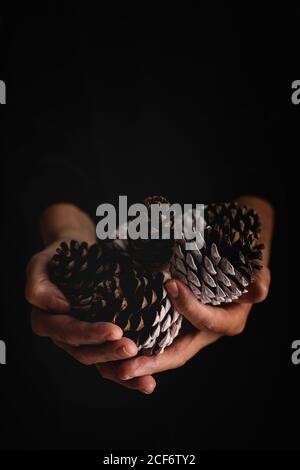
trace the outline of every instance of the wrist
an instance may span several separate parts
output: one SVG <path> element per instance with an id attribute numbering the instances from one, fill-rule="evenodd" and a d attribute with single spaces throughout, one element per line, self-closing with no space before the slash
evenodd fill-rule
<path id="1" fill-rule="evenodd" d="M 85 241 L 91 244 L 96 242 L 96 234 L 95 225 L 89 216 L 79 208 L 70 204 L 55 204 L 55 205 L 48 207 L 43 213 L 40 220 L 40 229 L 43 240 L 46 246 L 63 241 L 69 241 L 73 239 L 79 241 Z"/>

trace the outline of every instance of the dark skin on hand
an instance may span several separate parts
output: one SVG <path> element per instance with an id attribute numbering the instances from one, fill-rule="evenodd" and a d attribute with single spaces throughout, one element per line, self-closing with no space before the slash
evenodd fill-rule
<path id="1" fill-rule="evenodd" d="M 56 204 L 46 209 L 42 215 L 40 223 L 41 232 L 46 248 L 32 257 L 27 266 L 26 298 L 32 306 L 32 329 L 39 336 L 49 337 L 57 345 L 82 364 L 95 365 L 103 378 L 111 380 L 130 389 L 136 390 L 150 395 L 156 387 L 155 374 L 182 366 L 201 350 L 224 335 L 233 336 L 241 333 L 244 329 L 253 304 L 260 303 L 267 297 L 271 278 L 268 266 L 269 262 L 274 222 L 274 212 L 268 201 L 252 196 L 243 196 L 236 201 L 253 208 L 258 212 L 262 222 L 261 242 L 265 244 L 263 255 L 263 268 L 256 273 L 255 281 L 251 285 L 248 292 L 242 296 L 234 303 L 218 307 L 202 304 L 184 284 L 177 280 L 171 279 L 165 285 L 173 305 L 185 318 L 185 323 L 181 334 L 163 354 L 151 356 L 138 356 L 136 344 L 129 339 L 124 337 L 121 328 L 113 324 L 104 322 L 88 323 L 77 320 L 68 315 L 70 305 L 60 290 L 49 280 L 47 268 L 48 263 L 54 254 L 59 243 L 63 240 L 67 241 L 73 239 L 80 241 L 84 240 L 91 244 L 95 242 L 95 227 L 89 216 L 72 204 Z"/>

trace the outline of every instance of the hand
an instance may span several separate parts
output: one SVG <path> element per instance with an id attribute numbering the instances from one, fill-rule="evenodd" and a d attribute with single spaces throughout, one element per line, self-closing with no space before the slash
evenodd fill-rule
<path id="1" fill-rule="evenodd" d="M 88 365 L 127 358 L 137 354 L 136 344 L 127 338 L 123 338 L 123 332 L 119 327 L 110 323 L 102 322 L 91 323 L 79 321 L 68 315 L 70 305 L 60 290 L 49 280 L 47 266 L 60 242 L 58 239 L 42 251 L 34 255 L 29 262 L 27 268 L 26 298 L 32 306 L 31 318 L 33 331 L 38 335 L 48 337 L 57 345 L 83 364 Z"/>
<path id="2" fill-rule="evenodd" d="M 243 205 L 254 208 L 260 216 L 262 223 L 262 232 L 260 240 L 265 246 L 263 254 L 263 261 L 264 267 L 256 273 L 256 280 L 249 288 L 249 292 L 239 298 L 236 303 L 227 304 L 223 307 L 215 307 L 203 304 L 197 300 L 190 290 L 179 281 L 171 280 L 166 284 L 166 288 L 175 307 L 187 320 L 187 327 L 182 329 L 182 333 L 163 354 L 156 356 L 141 356 L 124 361 L 120 364 L 115 363 L 99 364 L 97 367 L 101 375 L 128 388 L 136 389 L 145 393 L 152 393 L 155 388 L 156 384 L 153 374 L 182 366 L 198 352 L 205 347 L 218 339 L 221 335 L 237 335 L 244 330 L 252 304 L 261 302 L 267 297 L 270 283 L 270 272 L 267 266 L 270 258 L 272 236 L 274 225 L 274 210 L 268 202 L 254 196 L 242 196 L 236 201 Z"/>
<path id="3" fill-rule="evenodd" d="M 102 376 L 128 388 L 135 389 L 148 394 L 154 391 L 156 384 L 153 374 L 182 366 L 203 348 L 217 340 L 220 336 L 225 335 L 233 336 L 239 334 L 244 330 L 252 304 L 261 302 L 267 297 L 270 283 L 270 270 L 265 266 L 257 275 L 255 282 L 250 287 L 248 293 L 241 296 L 237 303 L 227 304 L 223 307 L 214 307 L 204 304 L 197 300 L 189 288 L 179 281 L 171 280 L 166 283 L 166 288 L 174 306 L 190 323 L 186 327 L 183 332 L 163 354 L 155 356 L 141 356 L 124 361 L 120 364 L 100 364 L 96 366 Z"/>

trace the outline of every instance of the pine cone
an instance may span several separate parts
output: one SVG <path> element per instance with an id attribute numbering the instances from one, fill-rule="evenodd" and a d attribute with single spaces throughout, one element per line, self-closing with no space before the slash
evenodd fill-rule
<path id="1" fill-rule="evenodd" d="M 258 242 L 260 223 L 258 216 L 252 209 L 248 210 L 245 206 L 240 208 L 236 203 L 227 203 L 223 204 L 212 204 L 206 207 L 205 214 L 207 224 L 204 231 L 204 245 L 200 248 L 195 241 L 195 250 L 186 251 L 185 240 L 181 240 L 176 243 L 170 265 L 170 269 L 172 276 L 179 279 L 189 286 L 197 298 L 204 303 L 210 303 L 214 305 L 231 302 L 247 291 L 247 286 L 253 281 L 255 270 L 261 268 L 262 251 L 263 245 Z"/>
<path id="2" fill-rule="evenodd" d="M 247 235 L 249 231 L 254 235 L 254 239 L 258 239 L 260 234 L 261 226 L 260 220 L 258 214 L 253 209 L 249 209 L 245 206 L 241 206 L 235 202 L 231 202 L 227 203 L 217 204 L 214 203 L 210 204 L 205 207 L 205 220 L 207 224 L 213 227 L 215 226 L 219 226 L 223 228 L 230 227 L 241 233 L 241 235 Z"/>
<path id="3" fill-rule="evenodd" d="M 163 204 L 170 204 L 167 199 L 161 196 L 149 196 L 143 201 L 148 210 L 148 229 L 149 239 L 140 239 L 134 240 L 128 237 L 128 247 L 129 253 L 132 257 L 135 260 L 140 264 L 148 269 L 157 269 L 166 264 L 170 260 L 174 243 L 174 235 L 173 231 L 174 223 L 174 219 L 171 213 L 170 221 L 167 219 L 165 220 L 162 214 L 160 214 L 159 227 L 157 227 L 160 239 L 151 239 L 151 206 L 154 204 L 162 205 Z M 163 239 L 161 235 L 164 226 L 168 224 L 170 225 L 170 239 Z"/>
<path id="4" fill-rule="evenodd" d="M 71 315 L 81 320 L 93 322 L 100 321 L 112 322 L 123 329 L 124 335 L 135 341 L 140 352 L 151 354 L 158 354 L 163 352 L 166 347 L 170 345 L 179 332 L 181 327 L 182 317 L 173 309 L 163 285 L 164 279 L 164 274 L 160 272 L 154 275 L 134 266 L 129 258 L 118 253 L 103 253 L 99 245 L 95 244 L 90 247 L 84 242 L 80 244 L 73 240 L 69 245 L 63 242 L 58 249 L 49 265 L 50 278 L 63 292 L 71 304 Z"/>

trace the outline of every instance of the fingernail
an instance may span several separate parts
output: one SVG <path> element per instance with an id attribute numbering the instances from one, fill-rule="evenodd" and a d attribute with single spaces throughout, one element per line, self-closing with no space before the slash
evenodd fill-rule
<path id="1" fill-rule="evenodd" d="M 132 342 L 128 342 L 125 347 L 125 349 L 130 356 L 132 356 L 136 355 L 138 351 L 137 350 L 137 346 Z"/>
<path id="2" fill-rule="evenodd" d="M 152 389 L 142 389 L 141 392 L 147 395 L 150 395 L 154 390 L 154 388 L 150 388 Z"/>
<path id="3" fill-rule="evenodd" d="M 176 281 L 172 280 L 166 283 L 166 289 L 168 293 L 171 298 L 177 298 L 178 296 L 178 289 Z"/>
<path id="4" fill-rule="evenodd" d="M 136 348 L 133 346 L 135 345 L 127 345 L 126 347 L 124 346 L 120 347 L 117 351 L 118 354 L 123 357 L 130 357 L 135 355 L 136 353 Z"/>
<path id="5" fill-rule="evenodd" d="M 106 339 L 109 341 L 113 341 L 121 339 L 123 335 L 123 331 L 120 329 L 116 330 L 115 328 L 112 333 L 111 331 L 107 336 Z M 123 348 L 120 348 L 120 352 L 121 350 Z M 99 327 L 102 328 L 102 327 L 103 326 Z"/>
<path id="6" fill-rule="evenodd" d="M 122 375 L 121 373 L 120 378 L 120 379 L 125 381 L 128 380 L 132 379 L 133 377 L 129 375 Z"/>
<path id="7" fill-rule="evenodd" d="M 59 300 L 63 302 L 67 302 L 66 298 L 65 297 L 64 295 L 59 292 L 57 293 L 55 293 L 54 297 L 55 297 Z"/>
<path id="8" fill-rule="evenodd" d="M 57 286 L 51 286 L 53 287 L 53 291 L 52 293 L 54 298 L 55 298 L 66 303 L 67 301 L 66 297 L 63 294 L 58 288 L 55 287 Z"/>
<path id="9" fill-rule="evenodd" d="M 53 310 L 53 311 L 60 310 L 68 311 L 70 307 L 69 303 L 64 299 L 61 299 L 57 297 L 54 297 L 50 299 L 47 306 L 50 311 Z"/>
<path id="10" fill-rule="evenodd" d="M 67 302 L 65 299 L 61 298 L 57 298 L 58 303 L 62 306 L 70 307 L 69 306 L 68 300 Z"/>

